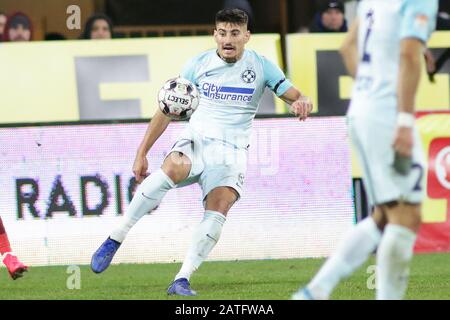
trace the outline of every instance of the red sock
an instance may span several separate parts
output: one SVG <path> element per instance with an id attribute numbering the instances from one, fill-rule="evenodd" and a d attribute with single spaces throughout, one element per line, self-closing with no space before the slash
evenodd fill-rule
<path id="1" fill-rule="evenodd" d="M 7 252 L 11 252 L 11 249 L 8 237 L 6 233 L 5 229 L 3 225 L 2 219 L 0 217 L 0 254 L 2 255 Z"/>

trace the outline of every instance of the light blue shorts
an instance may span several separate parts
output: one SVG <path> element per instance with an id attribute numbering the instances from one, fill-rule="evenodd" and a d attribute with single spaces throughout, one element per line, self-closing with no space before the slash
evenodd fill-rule
<path id="1" fill-rule="evenodd" d="M 393 201 L 403 201 L 411 203 L 421 203 L 424 195 L 424 177 L 426 170 L 421 140 L 416 128 L 414 128 L 414 142 L 412 156 L 412 168 L 408 175 L 400 175 L 393 167 L 395 153 L 393 147 L 393 142 L 395 131 L 395 121 L 385 121 L 367 118 L 368 117 L 349 117 L 348 121 L 350 137 L 355 148 L 363 173 L 363 181 L 366 188 L 369 199 L 370 205 L 378 205 Z"/>
<path id="2" fill-rule="evenodd" d="M 189 158 L 192 164 L 190 172 L 187 178 L 175 186 L 179 188 L 198 182 L 202 189 L 203 193 L 203 201 L 213 189 L 224 186 L 233 188 L 238 193 L 238 200 L 242 195 L 245 176 L 247 169 L 247 164 L 248 152 L 247 148 L 240 148 L 228 142 L 221 140 L 205 137 L 195 132 L 188 127 L 184 130 L 171 150 L 169 154 L 173 152 L 181 152 Z"/>

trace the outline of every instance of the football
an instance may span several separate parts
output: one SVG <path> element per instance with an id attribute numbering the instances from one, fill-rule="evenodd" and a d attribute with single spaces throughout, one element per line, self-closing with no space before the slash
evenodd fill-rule
<path id="1" fill-rule="evenodd" d="M 160 90 L 158 96 L 158 101 L 159 107 L 164 114 L 174 120 L 184 120 L 189 119 L 198 106 L 199 102 L 199 91 L 193 83 L 186 79 L 178 77 L 178 78 L 169 79 Z"/>

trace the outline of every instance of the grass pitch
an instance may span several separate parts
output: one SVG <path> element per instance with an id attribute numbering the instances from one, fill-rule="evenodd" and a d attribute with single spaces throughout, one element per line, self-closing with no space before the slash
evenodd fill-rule
<path id="1" fill-rule="evenodd" d="M 94 274 L 88 266 L 80 266 L 81 289 L 68 289 L 67 284 L 76 284 L 67 272 L 67 266 L 47 267 L 31 267 L 24 277 L 14 281 L 10 279 L 5 268 L 0 268 L 0 299 L 79 299 L 83 300 L 100 299 L 137 299 L 170 300 L 184 299 L 215 300 L 261 300 L 282 300 L 289 299 L 292 293 L 309 281 L 319 269 L 325 259 L 290 259 L 288 260 L 270 260 L 219 262 L 205 262 L 191 279 L 192 288 L 198 292 L 199 296 L 190 298 L 167 296 L 166 289 L 179 269 L 181 264 L 130 264 L 112 265 L 103 274 Z M 415 256 L 412 265 L 407 299 L 450 299 L 450 254 L 422 254 Z M 369 262 L 337 287 L 331 298 L 340 300 L 363 299 L 374 299 L 375 290 L 369 289 L 367 284 L 373 284 L 371 277 L 373 268 L 369 267 L 376 261 L 372 257 Z"/>

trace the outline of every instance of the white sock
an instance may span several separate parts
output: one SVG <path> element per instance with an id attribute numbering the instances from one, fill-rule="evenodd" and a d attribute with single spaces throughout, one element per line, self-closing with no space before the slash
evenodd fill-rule
<path id="1" fill-rule="evenodd" d="M 223 225 L 226 219 L 222 213 L 210 210 L 206 210 L 202 221 L 199 225 L 194 233 L 191 245 L 185 258 L 182 266 L 179 272 L 175 277 L 175 280 L 182 278 L 185 278 L 189 280 L 192 273 L 198 269 L 200 265 L 207 257 L 218 241 L 220 237 Z"/>
<path id="2" fill-rule="evenodd" d="M 121 243 L 123 242 L 130 229 L 136 224 L 139 219 L 152 210 L 158 205 L 169 190 L 175 187 L 175 185 L 171 179 L 160 169 L 147 177 L 146 177 L 139 187 L 138 187 L 132 200 L 118 227 L 110 234 L 110 238 Z"/>
<path id="3" fill-rule="evenodd" d="M 351 231 L 344 238 L 335 252 L 325 263 L 307 287 L 311 294 L 316 299 L 328 299 L 332 291 L 341 280 L 347 277 L 363 264 L 369 257 L 371 253 L 375 250 L 381 239 L 381 233 L 372 217 L 368 217 L 353 227 Z"/>
<path id="4" fill-rule="evenodd" d="M 413 256 L 413 247 L 416 239 L 416 235 L 412 230 L 400 225 L 388 224 L 385 229 L 382 239 L 377 252 L 377 271 L 376 276 L 377 296 L 377 300 L 398 300 L 403 299 L 407 289 L 409 272 L 409 266 Z"/>

